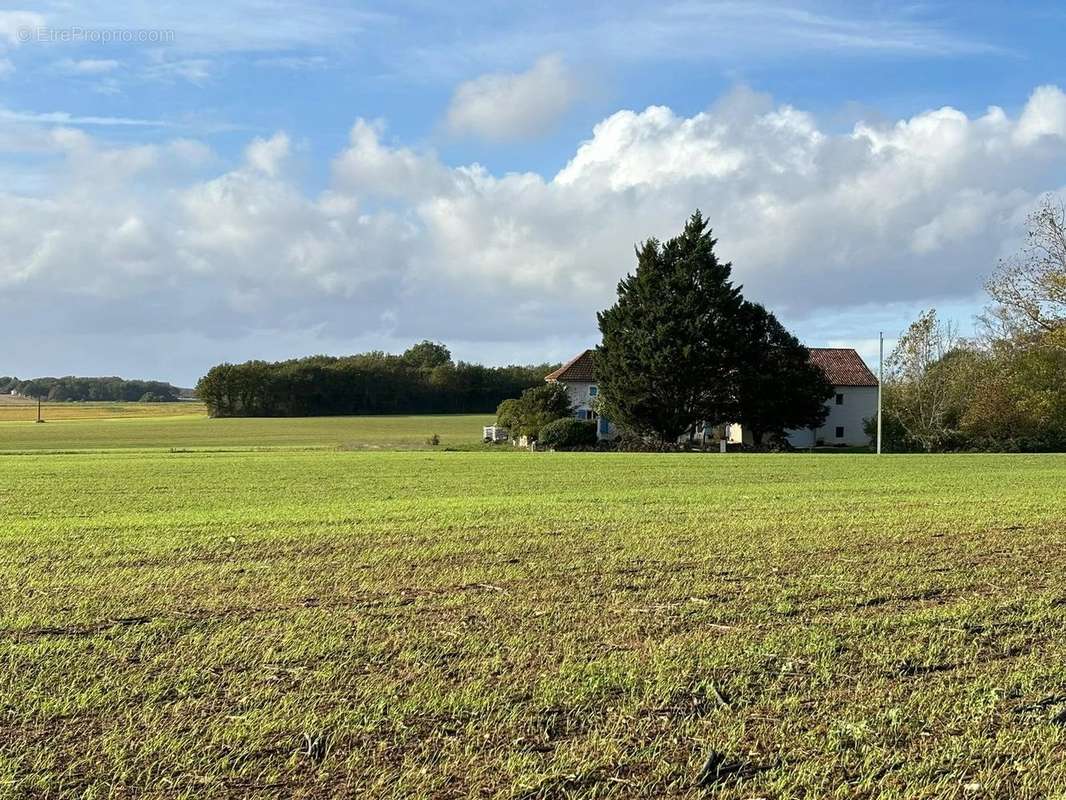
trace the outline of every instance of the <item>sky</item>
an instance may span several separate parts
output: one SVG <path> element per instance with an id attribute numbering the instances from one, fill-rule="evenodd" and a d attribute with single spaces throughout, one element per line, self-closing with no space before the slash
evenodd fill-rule
<path id="1" fill-rule="evenodd" d="M 612 303 L 619 279 L 635 268 L 634 245 L 678 233 L 692 210 L 701 208 L 747 297 L 765 304 L 810 346 L 853 346 L 876 368 L 878 331 L 892 341 L 923 308 L 935 307 L 967 331 L 984 303 L 983 282 L 1023 242 L 1026 214 L 1048 194 L 1066 194 L 1066 59 L 1060 58 L 1066 11 L 1061 3 L 727 2 L 344 3 L 337 0 L 196 0 L 116 3 L 103 0 L 0 2 L 0 373 L 22 377 L 71 374 L 164 379 L 188 387 L 214 363 L 381 349 L 396 352 L 423 338 L 445 342 L 457 358 L 494 364 L 560 361 L 597 342 L 596 312 Z"/>

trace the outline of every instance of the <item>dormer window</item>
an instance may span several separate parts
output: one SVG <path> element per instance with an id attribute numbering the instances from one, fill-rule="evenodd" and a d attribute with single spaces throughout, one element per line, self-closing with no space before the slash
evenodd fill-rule
<path id="1" fill-rule="evenodd" d="M 594 397 L 598 396 L 598 387 L 593 385 L 594 386 L 590 386 L 588 392 L 590 397 Z"/>

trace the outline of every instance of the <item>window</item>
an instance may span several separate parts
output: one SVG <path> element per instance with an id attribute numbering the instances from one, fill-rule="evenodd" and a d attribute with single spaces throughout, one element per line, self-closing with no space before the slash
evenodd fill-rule
<path id="1" fill-rule="evenodd" d="M 845 430 L 843 426 L 837 426 L 835 430 L 835 435 L 838 439 L 844 437 L 844 430 Z"/>
<path id="2" fill-rule="evenodd" d="M 598 386 L 589 386 L 589 397 L 596 397 L 598 394 Z"/>
<path id="3" fill-rule="evenodd" d="M 835 399 L 836 405 L 843 405 L 844 399 L 844 395 L 841 393 L 837 393 Z"/>
<path id="4" fill-rule="evenodd" d="M 587 419 L 588 412 L 583 409 L 579 409 L 576 413 L 576 418 L 582 420 Z"/>
<path id="5" fill-rule="evenodd" d="M 599 420 L 599 433 L 605 436 L 609 434 L 609 421 L 605 418 L 601 417 Z"/>

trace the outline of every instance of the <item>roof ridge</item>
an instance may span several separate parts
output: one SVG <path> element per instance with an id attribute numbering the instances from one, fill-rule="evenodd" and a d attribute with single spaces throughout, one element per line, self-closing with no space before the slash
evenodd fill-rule
<path id="1" fill-rule="evenodd" d="M 561 379 L 584 358 L 589 357 L 594 353 L 594 348 L 587 348 L 572 358 L 560 367 L 545 376 L 545 381 L 556 381 Z M 587 382 L 594 381 L 591 364 L 587 372 L 581 368 L 582 365 L 577 368 L 582 372 L 581 378 L 575 376 L 571 379 Z"/>
<path id="2" fill-rule="evenodd" d="M 841 386 L 877 386 L 877 378 L 856 349 L 849 347 L 828 347 L 824 348 L 808 348 L 811 362 L 820 368 L 831 384 Z M 582 383 L 592 383 L 596 382 L 594 354 L 594 348 L 588 348 L 575 356 L 557 369 L 545 376 L 545 380 L 549 382 L 556 381 Z"/>

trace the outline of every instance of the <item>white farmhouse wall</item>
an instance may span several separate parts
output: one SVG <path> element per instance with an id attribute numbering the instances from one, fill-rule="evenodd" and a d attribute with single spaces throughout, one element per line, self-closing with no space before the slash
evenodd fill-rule
<path id="1" fill-rule="evenodd" d="M 581 416 L 580 412 L 590 412 L 593 408 L 595 397 L 589 390 L 598 385 L 594 382 L 574 381 L 559 381 L 567 390 L 571 403 L 574 407 L 576 415 Z M 613 439 L 619 432 L 614 424 L 599 418 L 597 422 L 597 436 L 601 439 Z"/>
<path id="2" fill-rule="evenodd" d="M 597 385 L 591 382 L 568 382 L 563 383 L 570 397 L 571 404 L 574 406 L 575 410 L 590 410 L 593 398 L 590 394 L 590 388 Z"/>
<path id="3" fill-rule="evenodd" d="M 865 434 L 863 424 L 865 419 L 875 417 L 877 410 L 877 387 L 864 386 L 858 387 L 836 386 L 834 396 L 826 403 L 829 413 L 823 426 L 813 431 L 805 429 L 787 432 L 789 441 L 796 448 L 808 448 L 820 441 L 827 445 L 838 445 L 861 446 L 868 445 L 871 439 Z M 836 437 L 836 427 L 844 427 L 844 437 Z M 836 404 L 836 393 L 843 394 L 843 401 L 841 405 Z"/>

